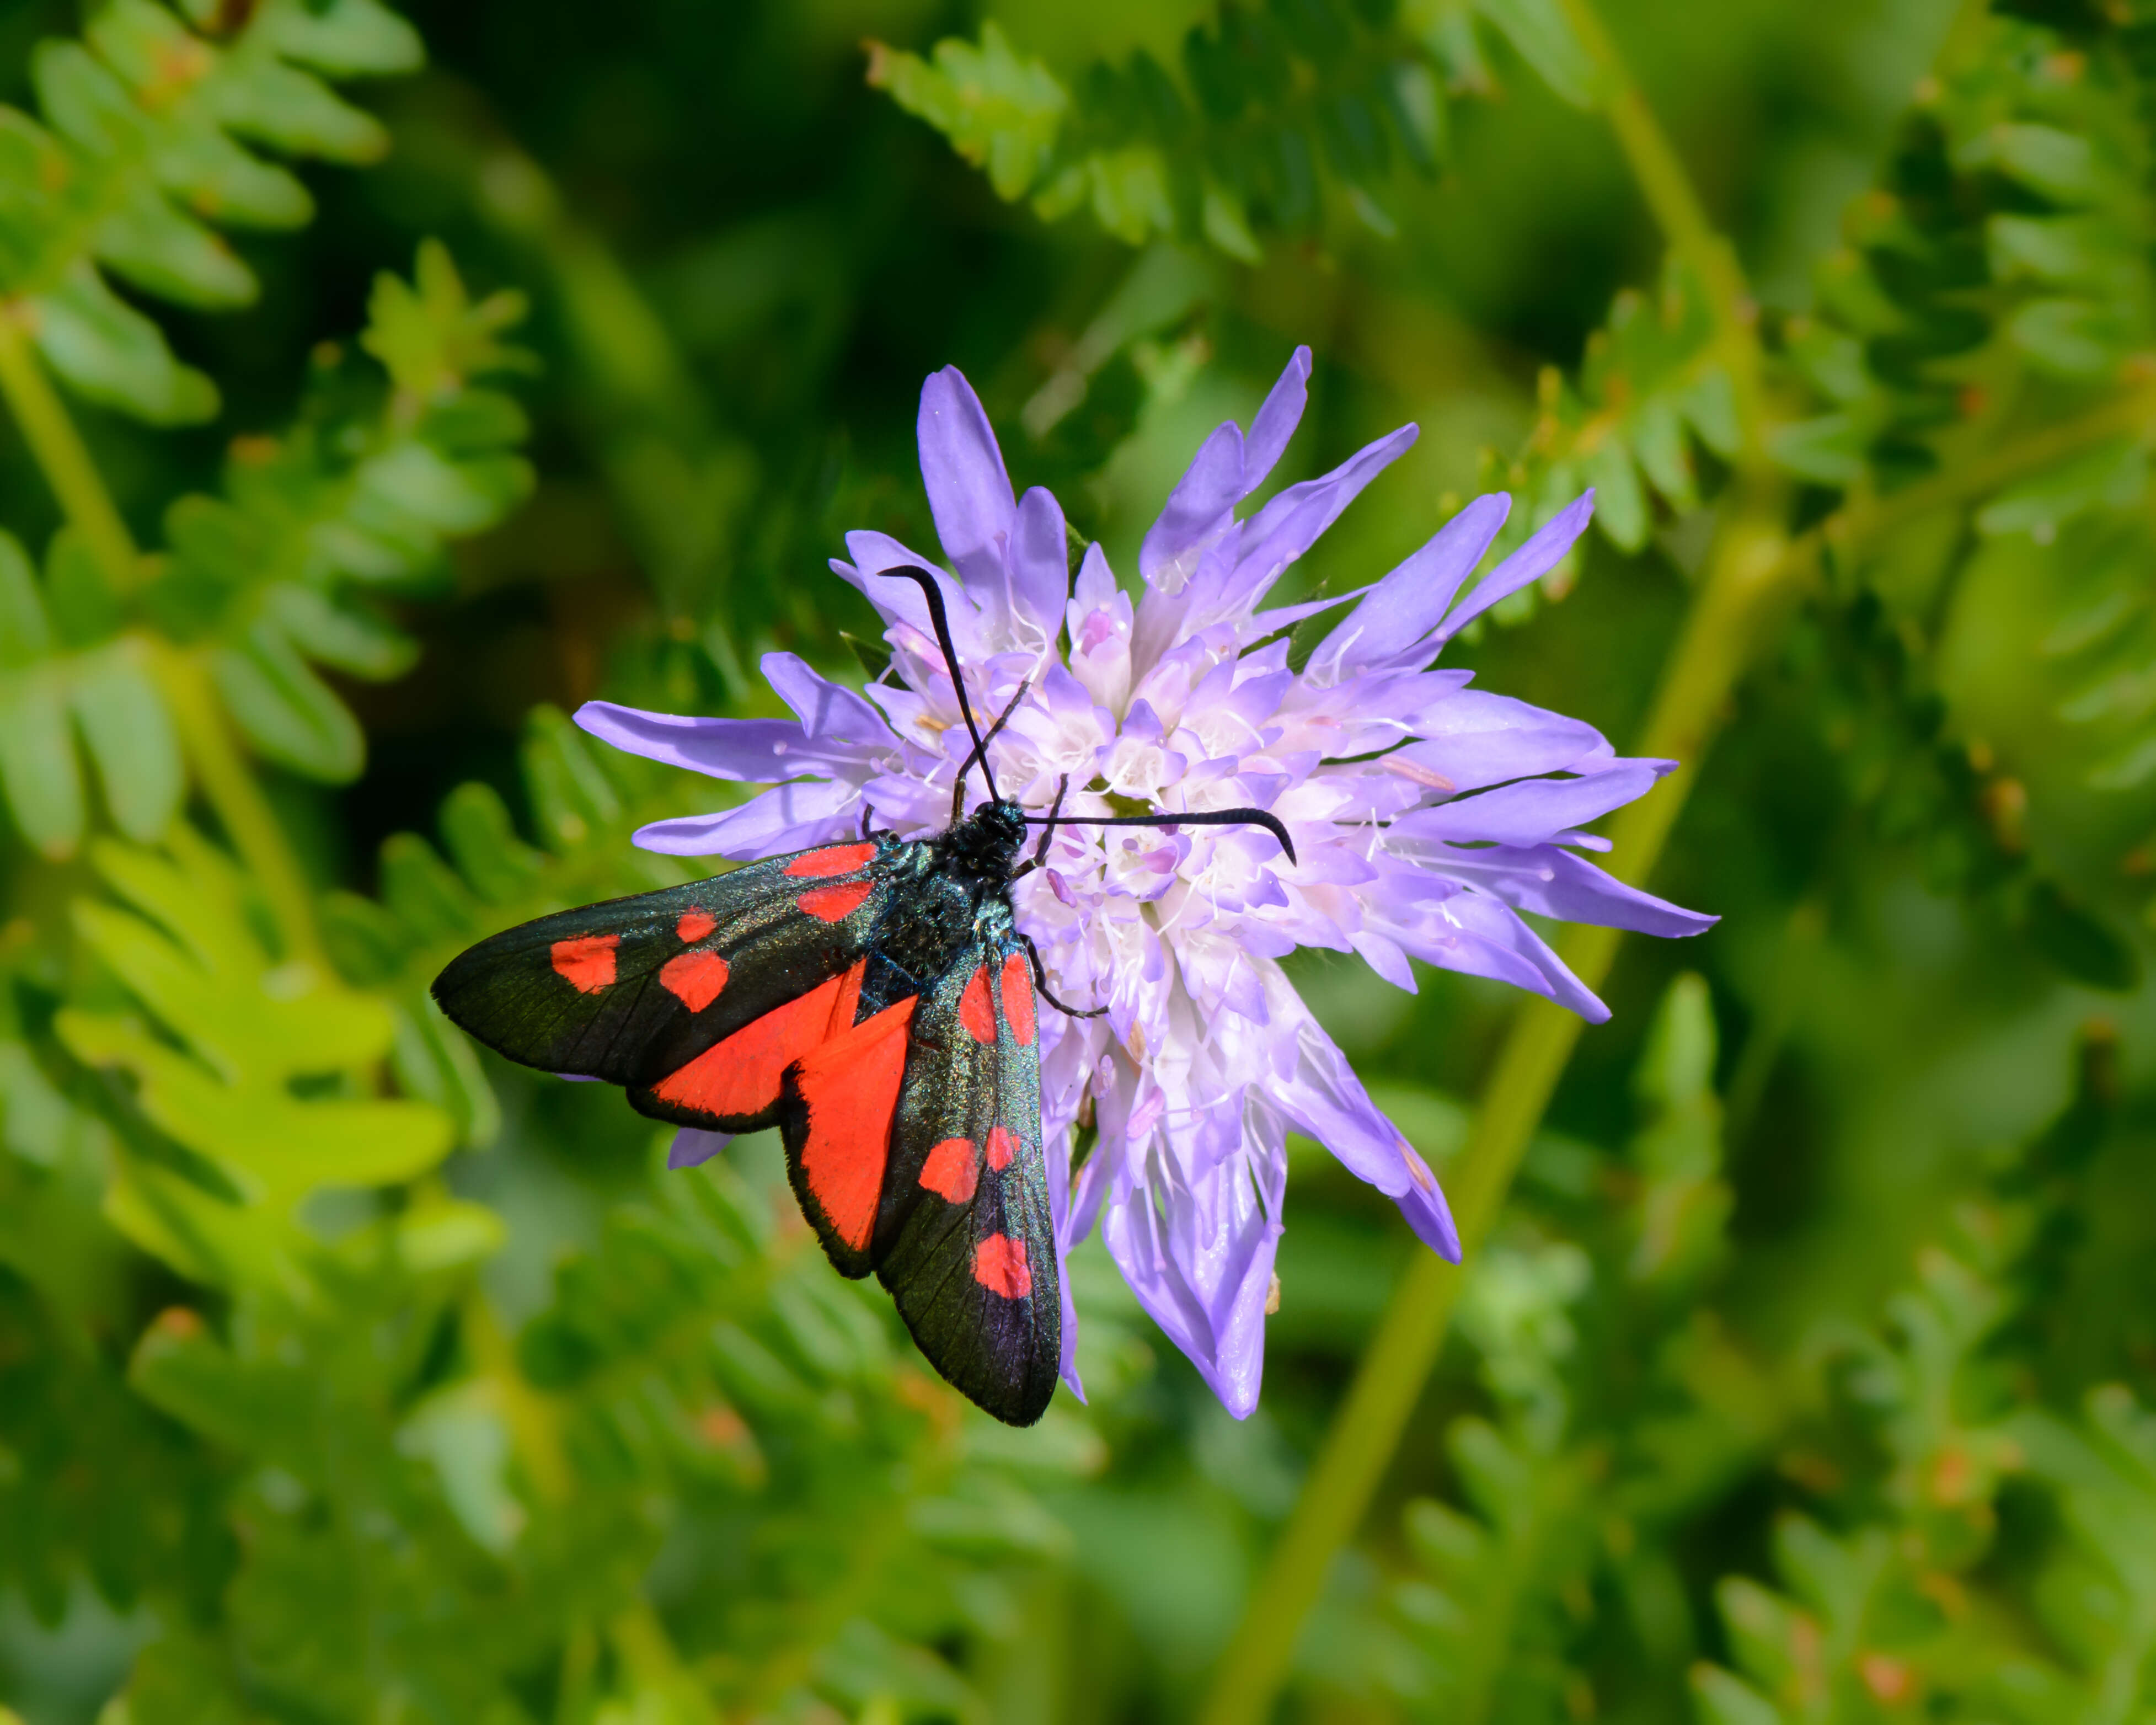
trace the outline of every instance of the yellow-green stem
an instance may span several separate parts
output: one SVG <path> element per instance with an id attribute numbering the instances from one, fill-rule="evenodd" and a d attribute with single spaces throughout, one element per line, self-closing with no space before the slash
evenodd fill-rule
<path id="1" fill-rule="evenodd" d="M 156 650 L 158 678 L 198 785 L 269 905 L 288 957 L 326 966 L 314 910 L 312 891 L 280 823 L 232 735 L 205 667 L 196 655 L 160 643 Z"/>
<path id="2" fill-rule="evenodd" d="M 1739 676 L 1775 614 L 1815 581 L 1825 551 L 1851 557 L 1922 514 L 1960 506 L 2117 436 L 2156 432 L 2156 388 L 2140 382 L 2112 403 L 1881 500 L 1862 500 L 1796 542 L 1784 539 L 1780 492 L 1769 484 L 1748 495 L 1722 533 L 1640 745 L 1643 755 L 1680 759 L 1678 772 L 1619 817 L 1611 829 L 1615 872 L 1635 882 L 1646 879 L 1678 815 Z M 1432 1256 L 1419 1255 L 1401 1283 L 1318 1453 L 1293 1514 L 1263 1572 L 1201 1716 L 1203 1725 L 1254 1725 L 1265 1717 L 1286 1675 L 1298 1634 L 1336 1553 L 1358 1527 L 1435 1359 L 1460 1284 L 1458 1273 Z M 1485 1239 L 1583 1027 L 1582 1020 L 1544 1000 L 1532 1000 L 1517 1017 L 1491 1076 L 1468 1146 L 1447 1173 L 1447 1189 L 1468 1251 Z M 1607 976 L 1620 937 L 1615 930 L 1574 927 L 1560 943 L 1561 955 L 1590 988 Z"/>
<path id="3" fill-rule="evenodd" d="M 1679 157 L 1633 79 L 1590 0 L 1558 0 L 1565 19 L 1595 69 L 1595 95 L 1637 185 L 1672 252 L 1696 271 L 1706 291 L 1721 333 L 1720 348 L 1736 388 L 1739 421 L 1748 455 L 1758 458 L 1765 427 L 1754 305 L 1733 249 L 1710 221 Z"/>
<path id="4" fill-rule="evenodd" d="M 139 580 L 141 557 L 66 408 L 44 372 L 29 341 L 27 321 L 32 313 L 22 301 L 0 302 L 0 388 L 30 450 L 71 524 L 81 533 L 115 592 L 127 593 Z"/>
<path id="5" fill-rule="evenodd" d="M 1433 1256 L 1418 1255 L 1370 1344 L 1225 1658 L 1202 1717 L 1204 1725 L 1242 1725 L 1264 1718 L 1287 1670 L 1298 1631 L 1321 1590 L 1332 1558 L 1359 1523 L 1435 1361 L 1460 1281 L 1458 1272 Z M 1779 491 L 1769 487 L 1734 514 L 1722 532 L 1642 741 L 1642 753 L 1685 763 L 1651 794 L 1627 808 L 1610 833 L 1620 874 L 1642 880 L 1651 870 L 1697 772 L 1697 762 L 1788 567 Z M 1584 1024 L 1571 1013 L 1539 999 L 1527 1003 L 1514 1022 L 1489 1081 L 1469 1144 L 1448 1173 L 1448 1192 L 1465 1250 L 1471 1255 L 1486 1236 Z M 1617 950 L 1617 930 L 1581 927 L 1570 930 L 1560 952 L 1589 988 L 1605 978 Z"/>

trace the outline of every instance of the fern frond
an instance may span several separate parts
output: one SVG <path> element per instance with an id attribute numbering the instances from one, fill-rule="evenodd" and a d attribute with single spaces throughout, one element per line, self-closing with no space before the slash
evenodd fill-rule
<path id="1" fill-rule="evenodd" d="M 528 427 L 521 407 L 480 380 L 528 362 L 499 336 L 522 310 L 513 294 L 472 300 L 444 250 L 431 241 L 420 249 L 416 290 L 385 274 L 362 345 L 383 359 L 388 377 L 332 347 L 318 350 L 307 407 L 284 435 L 239 438 L 229 450 L 222 495 L 183 495 L 166 511 L 167 551 L 137 588 L 119 594 L 72 529 L 54 536 L 40 586 L 17 542 L 0 531 L 0 785 L 19 830 L 49 858 L 72 855 L 85 829 L 88 804 L 75 739 L 79 732 L 119 830 L 141 843 L 156 842 L 169 826 L 186 787 L 174 726 L 157 678 L 157 655 L 173 648 L 204 655 L 230 716 L 263 756 L 315 779 L 342 783 L 362 770 L 365 741 L 350 711 L 314 667 L 366 680 L 392 680 L 410 668 L 417 649 L 376 607 L 439 585 L 445 543 L 494 526 L 530 493 L 532 471 L 518 450 Z"/>
<path id="2" fill-rule="evenodd" d="M 33 54 L 32 76 L 44 121 L 0 107 L 0 296 L 31 328 L 44 359 L 84 397 L 158 424 L 189 424 L 214 416 L 218 396 L 208 378 L 176 359 L 155 323 L 111 291 L 106 271 L 145 295 L 216 310 L 250 304 L 259 290 L 253 274 L 217 232 L 218 228 L 290 228 L 311 218 L 313 199 L 293 172 L 256 152 L 263 146 L 287 155 L 357 164 L 378 158 L 388 141 L 378 122 L 335 95 L 328 80 L 413 70 L 423 57 L 417 33 L 377 0 L 260 0 L 222 34 L 215 28 L 231 9 L 190 0 L 187 23 L 157 0 L 111 0 L 90 19 L 82 41 L 48 40 Z"/>
<path id="3" fill-rule="evenodd" d="M 85 1066 L 126 1074 L 134 1087 L 124 1118 L 139 1129 L 116 1163 L 104 1204 L 108 1219 L 135 1244 L 192 1279 L 215 1286 L 299 1291 L 310 1244 L 298 1210 L 318 1189 L 403 1183 L 434 1167 L 452 1146 L 449 1118 L 422 1103 L 348 1092 L 341 1075 L 366 1069 L 388 1054 L 394 1025 L 386 1006 L 304 966 L 275 963 L 251 927 L 237 868 L 184 825 L 174 830 L 168 857 L 104 841 L 92 860 L 121 904 L 86 899 L 75 906 L 76 935 L 131 999 L 134 1012 L 69 1006 L 55 1022 L 61 1043 Z"/>
<path id="4" fill-rule="evenodd" d="M 1007 201 L 1029 195 L 1044 220 L 1087 210 L 1106 232 L 1133 245 L 1162 235 L 1206 244 L 1244 262 L 1258 259 L 1262 234 L 1305 234 L 1318 228 L 1329 199 L 1364 226 L 1389 235 L 1395 226 L 1382 200 L 1401 162 L 1425 177 L 1437 173 L 1448 155 L 1447 91 L 1487 86 L 1467 7 L 1425 3 L 1391 18 L 1344 0 L 1304 0 L 1259 9 L 1227 4 L 1185 36 L 1179 80 L 1143 50 L 1120 68 L 1098 62 L 1067 85 L 1040 60 L 1021 56 L 993 24 L 984 26 L 978 45 L 947 39 L 927 58 L 873 44 L 868 80 L 945 136 Z"/>

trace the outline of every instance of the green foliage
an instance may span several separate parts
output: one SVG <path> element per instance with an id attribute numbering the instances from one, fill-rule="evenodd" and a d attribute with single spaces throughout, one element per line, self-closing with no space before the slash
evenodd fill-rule
<path id="1" fill-rule="evenodd" d="M 389 383 L 332 346 L 317 352 L 307 405 L 286 434 L 234 439 L 220 495 L 182 495 L 165 514 L 169 552 L 152 561 L 147 580 L 121 593 L 75 531 L 54 536 L 40 588 L 19 545 L 0 529 L 0 785 L 23 836 L 55 859 L 73 855 L 85 831 L 87 806 L 74 733 L 94 762 L 115 825 L 133 839 L 154 842 L 170 825 L 186 787 L 177 729 L 161 680 L 161 655 L 173 649 L 203 656 L 234 722 L 266 757 L 316 779 L 346 781 L 364 766 L 364 737 L 349 708 L 315 667 L 367 680 L 393 680 L 410 669 L 416 649 L 381 610 L 381 602 L 441 590 L 444 542 L 493 526 L 531 490 L 531 468 L 519 454 L 526 418 L 513 400 L 474 381 L 526 360 L 495 336 L 520 315 L 521 300 L 506 293 L 473 304 L 444 249 L 431 241 L 420 248 L 417 291 L 388 274 L 378 279 L 363 346 L 388 367 Z"/>
<path id="2" fill-rule="evenodd" d="M 46 41 L 33 53 L 31 69 L 44 124 L 14 110 L 0 110 L 0 292 L 17 305 L 52 368 L 84 397 L 162 425 L 212 418 L 219 398 L 209 378 L 177 359 L 155 324 L 111 290 L 105 270 L 141 292 L 192 306 L 219 310 L 252 303 L 259 285 L 214 228 L 290 228 L 311 220 L 314 200 L 293 172 L 255 154 L 250 145 L 337 162 L 370 162 L 386 150 L 388 138 L 373 118 L 336 97 L 326 80 L 411 70 L 421 62 L 420 42 L 408 25 L 374 0 L 270 0 L 232 8 L 218 0 L 189 0 L 186 23 L 157 0 L 111 0 L 90 20 L 83 42 Z"/>
<path id="3" fill-rule="evenodd" d="M 1851 1406 L 1871 1445 L 1829 1494 L 1845 1525 L 1837 1532 L 1810 1516 L 1788 1514 L 1775 1531 L 1774 1564 L 1785 1591 L 1732 1577 L 1717 1592 L 1738 1671 L 1702 1666 L 1693 1686 L 1705 1725 L 1876 1719 L 1882 1709 L 1922 1706 L 1933 1718 L 2030 1722 L 2135 1717 L 2156 1699 L 2156 1645 L 2147 1539 L 2156 1510 L 2148 1418 L 2123 1385 L 2093 1389 L 2078 1419 L 2031 1406 L 2026 1390 L 2042 1332 L 2026 1324 L 2058 1266 L 2058 1232 L 2085 1201 L 2073 1175 L 2102 1141 L 2115 1078 L 2109 1031 L 2095 1034 L 2085 1047 L 2079 1095 L 2051 1130 L 1996 1168 L 1989 1191 L 1964 1204 L 1952 1239 L 1919 1255 L 1917 1282 L 1887 1301 L 1883 1324 L 1844 1343 Z M 2028 1596 L 2002 1589 L 1993 1555 L 2009 1486 L 2039 1493 L 2054 1507 Z"/>
<path id="4" fill-rule="evenodd" d="M 513 922 L 688 877 L 629 834 L 737 794 L 598 747 L 564 713 L 592 692 L 672 711 L 767 714 L 759 651 L 886 671 L 868 614 L 816 572 L 855 526 L 934 547 L 906 443 L 920 377 L 954 361 L 979 385 L 1021 484 L 1045 479 L 1120 572 L 1204 433 L 1255 404 L 1294 339 L 1321 357 L 1286 485 L 1409 417 L 1425 437 L 1341 522 L 1326 581 L 1367 579 L 1477 479 L 1517 494 L 1508 546 L 1592 485 L 1600 538 L 1534 593 L 1453 654 L 1486 687 L 1589 716 L 1628 747 L 1662 655 L 1715 643 L 1732 562 L 1785 601 L 1752 616 L 1764 665 L 1679 752 L 1699 773 L 1659 890 L 1724 916 L 1699 943 L 1627 956 L 1458 1305 L 1457 1337 L 1323 1603 L 1285 1712 L 1327 1720 L 2133 1722 L 2156 1711 L 2156 1457 L 2142 955 L 2156 754 L 2149 536 L 2152 100 L 2149 27 L 2133 7 L 1860 8 L 1706 8 L 1674 32 L 1639 8 L 1563 0 L 1245 0 L 1164 26 L 1138 8 L 1005 8 L 972 39 L 925 44 L 903 5 L 615 8 L 564 54 L 552 13 L 500 0 L 434 10 L 456 69 L 352 106 L 347 81 L 418 67 L 418 33 L 374 0 L 101 0 L 74 43 L 6 36 L 36 115 L 0 114 L 0 1718 L 35 1724 L 1056 1721 L 1184 1717 L 1324 1440 L 1411 1248 L 1390 1207 L 1297 1147 L 1261 1409 L 1230 1422 L 1155 1333 L 1096 1244 L 1072 1263 L 1089 1405 L 1010 1434 L 930 1379 L 880 1294 L 829 1273 L 762 1138 L 686 1171 L 613 1094 L 496 1064 L 440 1019 L 425 983 L 454 952 Z M 1450 1163 L 1500 1034 L 1496 992 L 1433 973 L 1411 1002 L 1321 957 L 1297 983 L 1457 1197 L 1485 1173 Z M 908 172 L 927 135 L 935 131 L 1055 233 Z M 2070 986 L 2126 993 L 2056 1107 Z M 1823 259 L 1810 200 L 1861 185 Z"/>
<path id="5" fill-rule="evenodd" d="M 2141 959 L 2127 938 L 2047 869 L 2028 840 L 2026 786 L 2002 769 L 1984 742 L 1953 735 L 1951 708 L 1930 683 L 1919 631 L 1909 622 L 1898 623 L 1876 595 L 1861 591 L 1846 608 L 1822 610 L 1791 629 L 1788 649 L 1792 670 L 1805 680 L 1805 697 L 1846 785 L 1850 804 L 1885 843 L 1915 848 L 1927 882 L 1937 892 L 1960 894 L 2017 928 L 2035 951 L 2067 975 L 2096 988 L 2123 991 L 2133 988 L 2141 975 Z"/>
<path id="6" fill-rule="evenodd" d="M 301 1206 L 321 1189 L 403 1184 L 434 1167 L 451 1146 L 449 1122 L 426 1105 L 348 1091 L 346 1075 L 363 1071 L 389 1052 L 393 1023 L 381 1001 L 347 991 L 303 962 L 275 963 L 249 927 L 242 880 L 226 859 L 182 826 L 171 838 L 171 859 L 100 844 L 93 860 L 128 909 L 88 901 L 74 909 L 77 937 L 126 990 L 133 1011 L 64 1008 L 54 1024 L 62 1045 L 86 1066 L 124 1073 L 132 1081 L 126 1117 L 142 1142 L 139 1152 L 118 1157 L 105 1199 L 105 1214 L 120 1232 L 192 1281 L 222 1286 L 296 1286 Z"/>
<path id="7" fill-rule="evenodd" d="M 1260 259 L 1260 233 L 1302 235 L 1322 224 L 1328 193 L 1359 223 L 1383 235 L 1398 232 L 1384 200 L 1401 164 L 1423 177 L 1435 177 L 1449 159 L 1447 100 L 1490 85 L 1470 5 L 1426 3 L 1393 11 L 1337 0 L 1277 0 L 1260 8 L 1224 5 L 1213 21 L 1193 25 L 1183 41 L 1180 83 L 1142 48 L 1121 66 L 1097 61 L 1068 88 L 1040 60 L 1022 56 L 993 23 L 984 26 L 978 46 L 948 38 L 927 59 L 874 44 L 869 80 L 946 136 L 1007 201 L 1029 195 L 1044 220 L 1087 209 L 1105 231 L 1134 246 L 1157 236 L 1204 243 L 1246 264 Z M 1571 69 L 1569 40 L 1544 5 L 1506 3 L 1481 8 L 1517 40 L 1536 44 L 1530 59 Z"/>
<path id="8" fill-rule="evenodd" d="M 1731 1194 L 1723 1174 L 1721 1106 L 1712 1085 L 1718 1038 L 1707 986 L 1698 976 L 1680 975 L 1665 995 L 1634 1078 L 1640 1128 L 1620 1157 L 1548 1140 L 1530 1158 L 1536 1195 L 1512 1238 L 1485 1254 L 1464 1293 L 1459 1322 L 1496 1415 L 1461 1417 L 1446 1434 L 1446 1449 L 1467 1511 L 1434 1500 L 1410 1505 L 1405 1527 L 1419 1573 L 1397 1588 L 1394 1604 L 1427 1661 L 1412 1697 L 1420 1717 L 1447 1720 L 1561 1721 L 1621 1700 L 1639 1706 L 1638 1673 L 1615 1681 L 1596 1666 L 1592 1599 L 1608 1589 L 1661 1684 L 1693 1645 L 1679 1586 L 1661 1539 L 1773 1437 L 1784 1417 L 1776 1389 L 1688 1301 L 1723 1267 Z"/>

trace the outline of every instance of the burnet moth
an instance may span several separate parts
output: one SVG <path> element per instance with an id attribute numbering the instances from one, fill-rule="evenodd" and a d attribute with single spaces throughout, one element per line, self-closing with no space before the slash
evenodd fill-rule
<path id="1" fill-rule="evenodd" d="M 1281 823 L 1256 809 L 1085 818 L 1029 814 L 997 791 L 988 750 L 1009 709 L 983 738 L 970 706 L 938 586 L 926 569 L 884 570 L 921 584 L 973 748 L 957 775 L 950 827 L 911 841 L 864 826 L 860 839 L 762 860 L 706 880 L 552 915 L 493 936 L 457 957 L 432 985 L 443 1011 L 482 1043 L 522 1065 L 621 1085 L 636 1111 L 657 1119 L 736 1134 L 778 1125 L 794 1193 L 834 1266 L 846 1276 L 879 1276 L 926 1358 L 956 1388 L 993 1416 L 1018 1426 L 1037 1421 L 1052 1397 L 1061 1357 L 1060 1289 L 1042 1137 L 1037 1007 L 1091 1017 L 1054 999 L 1032 941 L 1016 927 L 1010 884 L 1040 863 L 1056 825 L 1262 824 L 1294 855 Z M 988 799 L 966 814 L 966 783 L 978 764 Z M 1021 859 L 1028 825 L 1042 829 L 1034 857 Z"/>

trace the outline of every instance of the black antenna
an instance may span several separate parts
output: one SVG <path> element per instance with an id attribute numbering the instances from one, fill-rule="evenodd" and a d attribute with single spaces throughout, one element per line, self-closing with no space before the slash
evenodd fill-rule
<path id="1" fill-rule="evenodd" d="M 1022 680 L 1018 690 L 988 731 L 979 747 L 962 767 L 954 788 L 952 821 L 955 825 L 963 814 L 965 773 L 977 758 L 980 760 L 986 772 L 986 747 L 1001 732 L 1030 688 L 1030 678 Z"/>
<path id="2" fill-rule="evenodd" d="M 1278 819 L 1265 811 L 1247 808 L 1217 811 L 1192 812 L 1163 811 L 1158 814 L 1108 817 L 1025 816 L 1028 824 L 1045 825 L 1142 826 L 1172 831 L 1182 825 L 1257 824 L 1265 828 L 1275 836 L 1291 863 L 1299 861 L 1286 829 Z"/>
<path id="3" fill-rule="evenodd" d="M 984 739 L 971 711 L 941 591 L 932 572 L 919 566 L 900 566 L 880 571 L 880 575 L 908 578 L 921 587 L 938 645 L 945 658 L 973 749 L 959 771 L 954 793 L 952 819 L 955 824 L 963 809 L 965 773 L 978 761 L 993 802 L 1002 802 L 987 754 L 987 742 L 1000 732 L 1030 685 L 1024 683 Z M 1246 808 L 1214 811 L 1107 817 L 1062 817 L 1053 809 L 1048 816 L 1024 816 L 1025 822 L 1053 829 L 1055 825 L 1145 826 L 1172 831 L 1180 825 L 1255 824 L 1264 827 L 1276 837 L 1291 864 L 1298 860 L 1286 829 L 1278 819 L 1262 810 Z M 1062 791 L 1060 788 L 1055 808 L 1060 809 Z"/>
<path id="4" fill-rule="evenodd" d="M 985 743 L 971 711 L 940 589 L 931 572 L 917 566 L 903 566 L 879 571 L 881 575 L 902 577 L 915 580 L 923 590 L 936 636 L 953 682 L 963 717 L 975 747 L 965 766 L 962 766 L 958 777 L 961 796 L 965 773 L 975 759 L 979 762 L 993 802 L 1001 802 L 985 752 Z"/>

